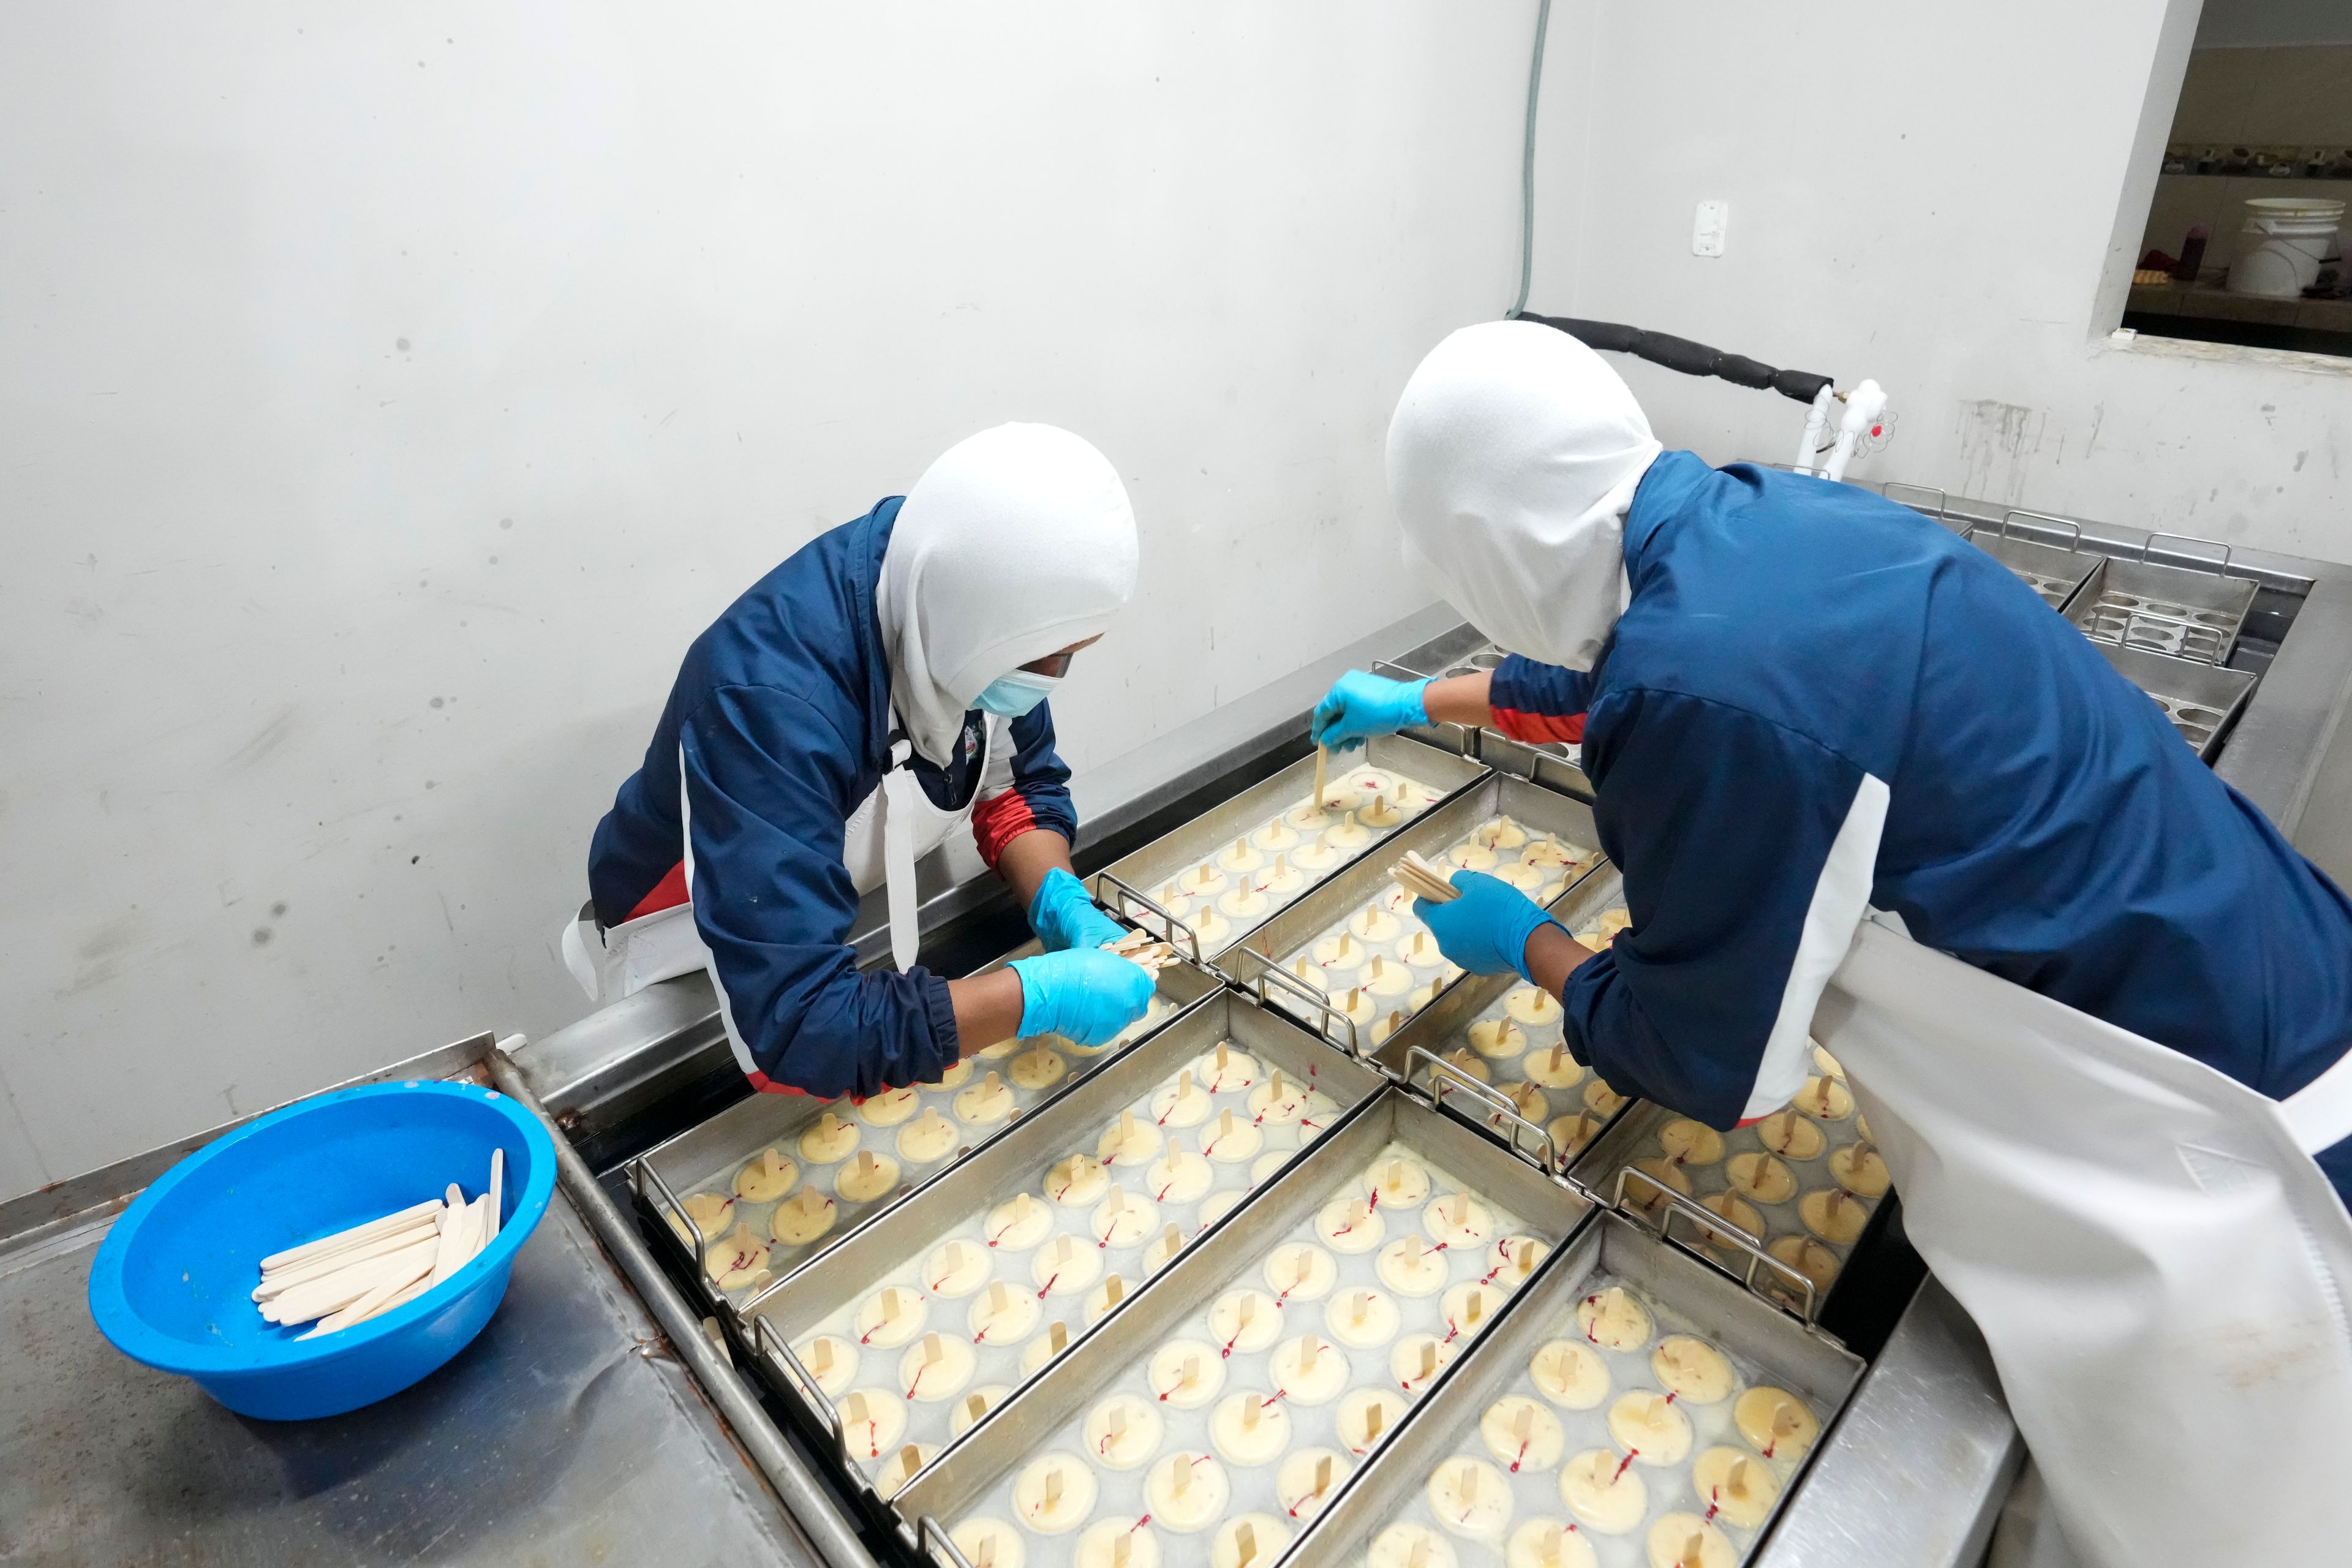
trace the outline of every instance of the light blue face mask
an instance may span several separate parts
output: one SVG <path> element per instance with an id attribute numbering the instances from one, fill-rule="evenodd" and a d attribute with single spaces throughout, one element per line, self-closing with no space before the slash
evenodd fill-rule
<path id="1" fill-rule="evenodd" d="M 1017 669 L 991 683 L 974 698 L 974 706 L 982 711 L 1008 719 L 1023 717 L 1046 700 L 1060 683 L 1060 678 Z"/>

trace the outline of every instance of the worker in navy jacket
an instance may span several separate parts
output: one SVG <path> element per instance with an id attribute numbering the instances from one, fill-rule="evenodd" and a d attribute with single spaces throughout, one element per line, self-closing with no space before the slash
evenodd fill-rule
<path id="1" fill-rule="evenodd" d="M 593 997 L 608 999 L 669 974 L 708 969 L 737 1060 L 757 1088 L 838 1097 L 937 1079 L 961 1057 L 1013 1037 L 1059 1032 L 1086 1046 L 1105 1044 L 1143 1014 L 1152 989 L 1147 971 L 1098 947 L 1123 933 L 1091 904 L 1070 868 L 1076 826 L 1046 695 L 1132 595 L 1139 556 L 1132 512 L 1117 472 L 1091 445 L 1054 427 L 1012 424 L 974 436 L 944 454 L 908 493 L 820 535 L 750 588 L 691 644 L 645 756 L 595 830 L 588 861 L 592 907 L 565 932 L 566 956 Z M 991 974 L 950 981 L 915 965 L 914 860 L 967 820 L 982 859 L 1013 888 L 1046 952 Z M 887 886 L 896 968 L 861 973 L 847 942 L 862 892 Z"/>
<path id="2" fill-rule="evenodd" d="M 1430 355 L 1403 396 L 1390 435 L 1390 479 L 1409 554 L 1427 563 L 1455 605 L 1512 655 L 1488 674 L 1401 684 L 1350 671 L 1316 710 L 1315 738 L 1335 746 L 1433 719 L 1492 727 L 1521 740 L 1580 742 L 1601 848 L 1621 870 L 1631 927 L 1591 953 L 1503 881 L 1462 872 L 1455 903 L 1415 906 L 1453 961 L 1476 973 L 1516 970 L 1563 1001 L 1566 1044 L 1612 1086 L 1724 1129 L 1777 1110 L 1804 1083 L 1814 1007 L 1869 909 L 1898 919 L 1914 940 L 2199 1060 L 2275 1100 L 2312 1084 L 2352 1047 L 2352 904 L 2247 801 L 2221 781 L 2088 640 L 1996 561 L 1929 519 L 1859 489 L 1743 464 L 1717 470 L 1688 452 L 1663 452 L 1622 382 L 1584 345 L 1539 324 L 1504 321 L 1464 330 Z M 2352 1194 L 2352 1141 L 2318 1156 L 2339 1194 Z"/>

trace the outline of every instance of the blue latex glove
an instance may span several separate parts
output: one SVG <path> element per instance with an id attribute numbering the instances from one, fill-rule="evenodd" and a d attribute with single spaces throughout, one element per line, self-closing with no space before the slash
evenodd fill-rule
<path id="1" fill-rule="evenodd" d="M 1533 983 L 1524 958 L 1528 938 L 1539 927 L 1551 921 L 1541 907 L 1507 883 L 1482 872 L 1454 871 L 1450 879 L 1462 897 L 1441 904 L 1416 898 L 1412 912 L 1429 926 L 1445 957 L 1466 971 L 1486 975 L 1513 971 Z"/>
<path id="2" fill-rule="evenodd" d="M 1095 906 L 1081 882 L 1068 871 L 1055 868 L 1049 869 L 1038 888 L 1027 912 L 1028 923 L 1048 951 L 1098 947 L 1121 939 L 1127 932 Z"/>
<path id="3" fill-rule="evenodd" d="M 1401 682 L 1350 669 L 1339 678 L 1315 708 L 1309 731 L 1316 744 L 1336 751 L 1360 744 L 1370 737 L 1392 733 L 1402 728 L 1429 722 L 1423 694 L 1428 679 Z"/>
<path id="4" fill-rule="evenodd" d="M 1024 1008 L 1018 1034 L 1024 1038 L 1048 1033 L 1062 1034 L 1082 1047 L 1100 1047 L 1143 1016 L 1155 988 L 1153 976 L 1141 966 L 1123 957 L 1094 948 L 1079 948 L 1013 961 L 1010 966 L 1023 984 Z"/>

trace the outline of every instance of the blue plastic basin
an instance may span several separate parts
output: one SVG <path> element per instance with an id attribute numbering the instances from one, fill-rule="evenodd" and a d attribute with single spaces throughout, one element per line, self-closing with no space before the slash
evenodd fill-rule
<path id="1" fill-rule="evenodd" d="M 268 1419 L 304 1419 L 352 1410 L 398 1392 L 438 1368 L 474 1338 L 500 1302 L 515 1255 L 544 1214 L 555 1184 L 555 1148 L 538 1117 L 497 1091 L 457 1082 L 413 1081 L 342 1089 L 274 1110 L 186 1157 L 147 1189 L 116 1222 L 95 1258 L 88 1294 L 96 1324 L 124 1354 L 160 1370 L 187 1375 L 230 1410 Z M 501 1226 L 496 1239 L 454 1276 L 401 1308 L 331 1335 L 301 1341 L 310 1325 L 284 1328 L 264 1320 L 251 1298 L 262 1258 L 440 1195 L 453 1180 L 470 1201 L 487 1188 L 492 1148 L 504 1149 Z"/>

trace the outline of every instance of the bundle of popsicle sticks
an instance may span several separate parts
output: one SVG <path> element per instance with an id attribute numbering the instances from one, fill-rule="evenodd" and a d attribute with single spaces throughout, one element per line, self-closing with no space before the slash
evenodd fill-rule
<path id="1" fill-rule="evenodd" d="M 1443 868 L 1413 851 L 1407 851 L 1403 858 L 1391 867 L 1389 874 L 1392 880 L 1417 898 L 1438 903 L 1451 901 L 1462 895 L 1451 883 Z"/>
<path id="2" fill-rule="evenodd" d="M 336 1332 L 413 1300 L 458 1270 L 494 1238 L 499 1229 L 503 1182 L 503 1150 L 492 1150 L 488 1189 L 468 1203 L 457 1183 L 449 1184 L 444 1195 L 263 1258 L 260 1283 L 251 1294 L 266 1320 L 285 1326 L 316 1322 L 302 1340 Z"/>
<path id="3" fill-rule="evenodd" d="M 1104 944 L 1104 948 L 1139 965 L 1156 977 L 1160 971 L 1176 961 L 1176 952 L 1171 944 L 1139 931 L 1131 931 L 1114 942 Z"/>

